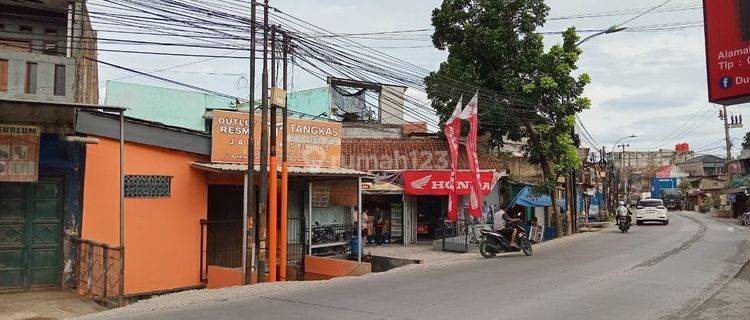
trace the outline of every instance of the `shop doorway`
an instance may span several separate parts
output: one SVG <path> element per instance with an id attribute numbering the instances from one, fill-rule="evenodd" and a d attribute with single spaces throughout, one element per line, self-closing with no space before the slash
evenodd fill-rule
<path id="1" fill-rule="evenodd" d="M 445 215 L 446 217 L 448 197 L 446 196 L 432 196 L 422 195 L 420 196 L 415 196 L 416 204 L 416 224 L 415 224 L 418 243 L 430 243 L 437 238 L 443 227 L 444 221 Z"/>
<path id="2" fill-rule="evenodd" d="M 206 264 L 209 265 L 231 268 L 241 268 L 242 266 L 243 204 L 243 186 L 229 185 L 209 185 L 208 190 L 208 208 L 206 226 L 207 230 L 206 257 Z"/>
<path id="3" fill-rule="evenodd" d="M 38 183 L 0 183 L 0 290 L 24 290 L 59 286 L 61 282 L 62 238 L 62 214 L 63 210 L 62 199 L 64 199 L 63 178 L 40 177 Z"/>
<path id="4" fill-rule="evenodd" d="M 378 240 L 378 235 L 373 233 L 377 230 L 375 227 L 375 221 L 369 221 L 376 219 L 378 213 L 382 215 L 382 226 L 381 239 L 383 244 L 404 243 L 404 204 L 403 195 L 399 194 L 384 194 L 382 195 L 368 195 L 363 197 L 363 208 L 371 215 L 368 218 L 369 223 L 365 226 L 368 232 L 367 240 L 369 244 L 375 244 Z"/>

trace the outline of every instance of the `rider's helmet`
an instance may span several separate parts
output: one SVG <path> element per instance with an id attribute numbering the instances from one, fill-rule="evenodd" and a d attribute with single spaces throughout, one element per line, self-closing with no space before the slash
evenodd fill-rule
<path id="1" fill-rule="evenodd" d="M 619 206 L 625 206 L 625 202 L 623 201 L 619 201 Z"/>

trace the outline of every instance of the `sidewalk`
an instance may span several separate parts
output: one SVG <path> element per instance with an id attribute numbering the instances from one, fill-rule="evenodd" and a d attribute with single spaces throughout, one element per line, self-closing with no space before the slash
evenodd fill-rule
<path id="1" fill-rule="evenodd" d="M 414 244 L 410 245 L 390 244 L 391 245 L 377 246 L 365 246 L 363 249 L 363 255 L 369 255 L 403 259 L 419 260 L 423 264 L 428 264 L 440 261 L 456 260 L 457 259 L 472 259 L 477 257 L 476 252 L 461 253 L 434 251 L 432 244 Z"/>
<path id="2" fill-rule="evenodd" d="M 38 320 L 61 319 L 95 313 L 107 309 L 90 300 L 73 293 L 57 290 L 59 291 L 48 291 L 42 292 L 38 291 L 18 293 L 0 294 L 0 320 Z"/>

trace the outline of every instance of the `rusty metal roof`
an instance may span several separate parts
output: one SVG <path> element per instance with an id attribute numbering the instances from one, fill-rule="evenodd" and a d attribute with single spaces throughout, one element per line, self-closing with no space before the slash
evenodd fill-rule
<path id="1" fill-rule="evenodd" d="M 366 172 L 343 168 L 308 167 L 290 166 L 288 168 L 289 174 L 293 176 L 338 176 L 361 177 L 368 177 L 373 176 Z M 229 163 L 206 163 L 194 162 L 190 165 L 195 168 L 207 171 L 219 173 L 243 173 L 247 171 L 247 165 L 243 164 Z M 253 170 L 258 171 L 260 170 L 260 165 L 255 165 Z"/>

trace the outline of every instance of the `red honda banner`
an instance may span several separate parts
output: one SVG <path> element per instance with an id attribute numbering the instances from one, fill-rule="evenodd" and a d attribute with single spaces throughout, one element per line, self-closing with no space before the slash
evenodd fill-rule
<path id="1" fill-rule="evenodd" d="M 461 113 L 461 118 L 469 120 L 471 125 L 469 134 L 466 141 L 466 149 L 468 157 L 468 161 L 472 175 L 472 187 L 471 198 L 469 208 L 469 214 L 475 217 L 481 218 L 482 214 L 481 207 L 482 199 L 478 159 L 477 154 L 478 113 L 478 97 L 476 93 L 474 96 Z"/>
<path id="2" fill-rule="evenodd" d="M 416 195 L 450 195 L 455 185 L 457 195 L 466 195 L 471 193 L 474 175 L 469 171 L 458 171 L 456 178 L 458 183 L 451 183 L 451 172 L 446 170 L 444 171 L 403 171 L 404 187 L 405 194 Z M 490 193 L 492 189 L 492 184 L 495 176 L 493 171 L 480 171 L 480 182 L 482 193 L 486 195 Z"/>
<path id="3" fill-rule="evenodd" d="M 461 127 L 461 119 L 457 117 L 461 114 L 462 100 L 460 98 L 450 119 L 445 123 L 444 130 L 450 149 L 451 165 L 451 169 L 450 182 L 453 187 L 449 197 L 449 208 L 447 218 L 450 220 L 456 220 L 458 216 L 458 197 L 456 191 L 455 184 L 457 172 L 459 147 Z"/>

